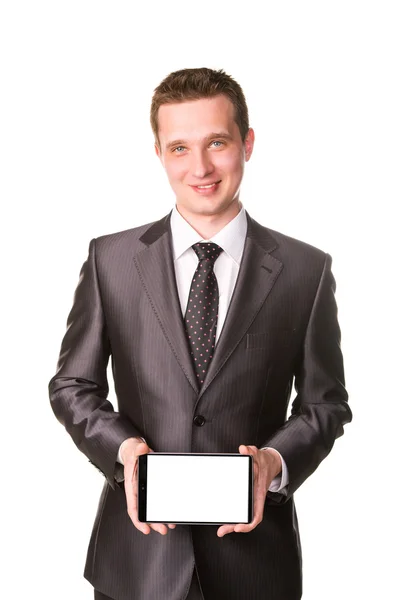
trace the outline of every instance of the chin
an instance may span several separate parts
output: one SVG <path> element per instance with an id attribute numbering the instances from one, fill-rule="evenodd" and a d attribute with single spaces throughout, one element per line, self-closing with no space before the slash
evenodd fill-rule
<path id="1" fill-rule="evenodd" d="M 227 199 L 224 195 L 218 194 L 218 196 L 212 197 L 204 197 L 198 196 L 187 198 L 183 200 L 177 200 L 177 205 L 182 207 L 182 209 L 192 214 L 203 215 L 214 215 L 226 211 L 236 200 L 236 198 L 231 198 Z"/>
<path id="2" fill-rule="evenodd" d="M 193 211 L 202 214 L 206 214 L 211 215 L 220 213 L 227 209 L 229 205 L 229 203 L 215 201 L 209 200 L 210 201 L 202 202 L 193 207 Z"/>

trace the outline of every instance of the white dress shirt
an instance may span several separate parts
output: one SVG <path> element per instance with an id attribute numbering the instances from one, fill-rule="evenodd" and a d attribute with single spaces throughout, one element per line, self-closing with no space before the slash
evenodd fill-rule
<path id="1" fill-rule="evenodd" d="M 218 316 L 216 334 L 216 345 L 223 326 L 237 278 L 244 248 L 247 230 L 247 220 L 244 207 L 240 204 L 241 209 L 238 215 L 222 228 L 218 233 L 208 240 L 204 240 L 194 228 L 184 219 L 175 206 L 171 214 L 171 225 L 173 252 L 173 260 L 182 315 L 185 315 L 189 294 L 191 282 L 199 260 L 191 245 L 200 242 L 212 242 L 218 244 L 223 250 L 214 264 L 214 271 L 218 285 L 219 295 Z M 283 458 L 279 453 L 282 461 L 282 471 L 271 483 L 269 491 L 284 493 L 289 480 L 287 467 Z M 117 461 L 123 464 L 119 450 Z"/>

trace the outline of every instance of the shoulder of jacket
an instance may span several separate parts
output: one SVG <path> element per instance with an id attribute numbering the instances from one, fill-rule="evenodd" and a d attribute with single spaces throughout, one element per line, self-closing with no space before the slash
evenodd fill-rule
<path id="1" fill-rule="evenodd" d="M 142 236 L 156 221 L 154 221 L 149 223 L 135 227 L 111 233 L 101 235 L 95 238 L 96 250 L 102 252 L 120 248 L 127 246 L 132 250 L 135 249 L 136 245 L 140 246 L 142 243 L 139 241 Z"/>
<path id="2" fill-rule="evenodd" d="M 276 249 L 272 251 L 278 257 L 303 260 L 310 259 L 325 262 L 327 255 L 325 251 L 311 244 L 304 241 L 268 227 L 258 222 L 248 214 L 251 230 L 251 237 L 260 243 L 264 246 L 276 245 Z M 268 240 L 265 245 L 264 240 Z"/>
<path id="3" fill-rule="evenodd" d="M 323 264 L 329 255 L 324 250 L 302 240 L 290 236 L 278 231 L 274 230 L 268 228 L 268 233 L 277 241 L 279 254 L 283 257 L 292 257 L 302 261 L 306 260 L 310 260 L 321 263 Z"/>

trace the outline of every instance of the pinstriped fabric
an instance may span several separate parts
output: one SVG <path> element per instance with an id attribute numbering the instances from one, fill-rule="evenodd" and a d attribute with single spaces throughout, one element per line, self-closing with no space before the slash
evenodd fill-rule
<path id="1" fill-rule="evenodd" d="M 117 600 L 184 600 L 190 585 L 195 562 L 205 600 L 284 600 L 298 600 L 301 596 L 301 552 L 293 493 L 318 466 L 352 417 L 347 402 L 330 256 L 317 248 L 261 226 L 247 214 L 248 231 L 235 291 L 202 388 L 198 390 L 183 323 L 172 261 L 169 215 L 153 223 L 92 240 L 80 277 L 61 347 L 56 373 L 48 383 L 52 409 L 79 449 L 106 477 L 89 544 L 84 574 L 97 590 Z M 221 539 L 216 536 L 217 526 L 178 526 L 164 537 L 154 532 L 146 537 L 134 528 L 127 515 L 122 466 L 116 463 L 118 448 L 125 437 L 142 435 L 155 451 L 188 452 L 238 452 L 239 444 L 276 447 L 287 463 L 290 483 L 287 495 L 268 493 L 262 523 L 248 534 L 231 534 Z M 106 369 L 110 356 L 119 412 L 115 413 L 107 397 Z M 290 421 L 284 421 L 294 380 L 298 389 Z M 204 426 L 197 427 L 194 415 L 204 416 Z"/>
<path id="2" fill-rule="evenodd" d="M 189 590 L 185 600 L 204 600 L 195 571 L 194 571 Z M 114 600 L 109 597 L 95 589 L 94 592 L 94 600 Z"/>

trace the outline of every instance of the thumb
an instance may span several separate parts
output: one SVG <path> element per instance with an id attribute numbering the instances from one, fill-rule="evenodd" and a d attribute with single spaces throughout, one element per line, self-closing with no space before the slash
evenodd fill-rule
<path id="1" fill-rule="evenodd" d="M 135 452 L 136 456 L 145 454 L 151 452 L 151 450 L 147 444 L 148 443 L 143 442 L 140 442 L 136 447 Z"/>
<path id="2" fill-rule="evenodd" d="M 247 454 L 251 453 L 250 447 L 243 444 L 242 443 L 239 447 L 239 452 L 242 454 Z"/>

